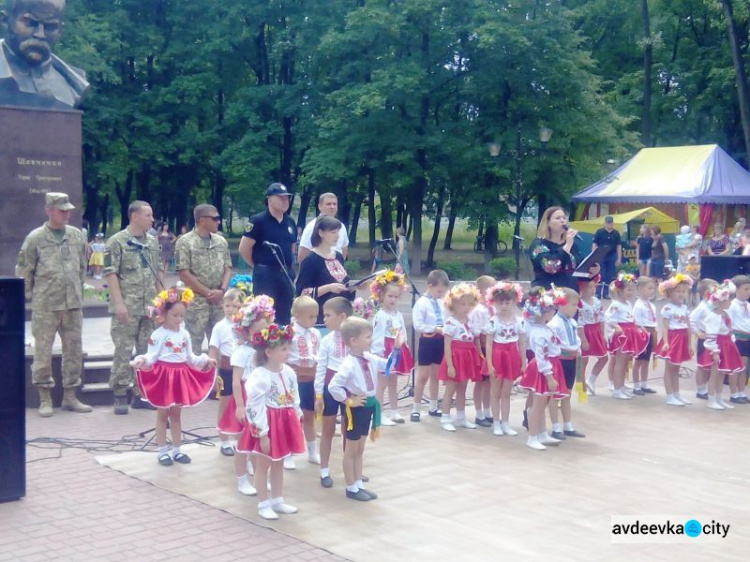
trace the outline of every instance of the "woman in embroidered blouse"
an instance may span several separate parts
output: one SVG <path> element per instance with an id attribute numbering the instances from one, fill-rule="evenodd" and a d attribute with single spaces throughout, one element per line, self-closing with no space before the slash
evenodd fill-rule
<path id="1" fill-rule="evenodd" d="M 573 274 L 580 259 L 580 253 L 575 243 L 577 231 L 569 228 L 565 211 L 560 206 L 554 206 L 547 209 L 543 214 L 538 227 L 537 238 L 532 244 L 529 251 L 534 271 L 532 286 L 540 286 L 549 290 L 553 284 L 557 287 L 567 287 L 578 292 L 578 284 Z M 592 277 L 598 274 L 600 268 L 598 264 L 590 268 L 589 272 Z"/>
<path id="2" fill-rule="evenodd" d="M 339 296 L 354 301 L 356 288 L 347 288 L 346 283 L 351 280 L 344 266 L 344 259 L 341 253 L 336 251 L 334 247 L 338 240 L 338 236 L 342 223 L 334 217 L 323 215 L 317 219 L 311 236 L 312 250 L 306 259 L 301 262 L 300 269 L 296 285 L 296 295 L 307 295 L 316 300 L 319 306 L 319 314 L 315 327 L 324 329 L 323 316 L 323 305 L 332 298 Z"/>

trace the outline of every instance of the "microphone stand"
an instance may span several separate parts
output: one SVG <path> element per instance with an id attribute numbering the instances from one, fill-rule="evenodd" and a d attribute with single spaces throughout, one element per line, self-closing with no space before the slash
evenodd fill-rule
<path id="1" fill-rule="evenodd" d="M 273 254 L 276 260 L 280 266 L 284 274 L 290 285 L 292 292 L 292 296 L 294 296 L 296 289 L 294 282 L 289 274 L 283 255 L 279 255 L 278 247 L 277 245 L 269 244 L 268 246 Z"/>

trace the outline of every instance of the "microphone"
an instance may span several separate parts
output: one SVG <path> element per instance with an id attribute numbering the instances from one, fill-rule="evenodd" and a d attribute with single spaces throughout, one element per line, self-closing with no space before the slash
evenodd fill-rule
<path id="1" fill-rule="evenodd" d="M 127 245 L 129 246 L 136 247 L 141 250 L 145 249 L 147 247 L 146 245 L 131 238 L 127 241 Z"/>
<path id="2" fill-rule="evenodd" d="M 563 227 L 566 232 L 571 228 L 567 224 Z M 576 234 L 575 237 L 577 240 L 581 240 L 583 239 L 579 236 L 581 235 Z"/>
<path id="3" fill-rule="evenodd" d="M 262 244 L 263 246 L 268 247 L 273 250 L 275 249 L 279 249 L 280 247 L 279 245 L 268 241 L 263 241 Z"/>
<path id="4" fill-rule="evenodd" d="M 514 235 L 512 237 L 517 240 L 522 241 L 524 240 L 524 238 L 520 236 Z"/>

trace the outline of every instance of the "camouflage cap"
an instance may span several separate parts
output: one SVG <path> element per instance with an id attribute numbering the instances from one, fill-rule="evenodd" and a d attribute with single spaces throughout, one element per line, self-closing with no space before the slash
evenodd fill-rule
<path id="1" fill-rule="evenodd" d="M 65 211 L 75 209 L 75 206 L 70 203 L 68 195 L 64 193 L 55 192 L 47 193 L 45 199 L 46 207 L 55 208 Z"/>

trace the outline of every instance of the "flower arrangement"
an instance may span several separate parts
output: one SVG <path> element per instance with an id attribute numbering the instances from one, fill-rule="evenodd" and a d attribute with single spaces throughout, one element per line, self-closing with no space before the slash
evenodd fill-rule
<path id="1" fill-rule="evenodd" d="M 707 298 L 710 304 L 717 304 L 732 299 L 736 292 L 736 287 L 732 281 L 726 278 L 721 285 L 716 285 L 708 289 L 707 294 Z"/>
<path id="2" fill-rule="evenodd" d="M 665 296 L 679 285 L 684 283 L 689 287 L 687 288 L 692 288 L 693 282 L 692 277 L 682 273 L 678 273 L 669 279 L 659 284 L 659 291 L 660 295 Z"/>
<path id="3" fill-rule="evenodd" d="M 405 276 L 397 273 L 394 271 L 390 270 L 376 276 L 375 280 L 371 283 L 370 288 L 372 298 L 379 302 L 381 299 L 386 286 L 393 284 L 397 285 L 403 290 L 405 287 Z"/>
<path id="4" fill-rule="evenodd" d="M 268 328 L 252 334 L 251 341 L 252 346 L 257 349 L 263 349 L 275 347 L 286 343 L 290 343 L 294 335 L 294 331 L 292 325 L 284 326 L 279 326 L 275 324 L 271 324 Z"/>
<path id="5" fill-rule="evenodd" d="M 102 285 L 100 289 L 95 286 L 87 283 L 83 284 L 83 293 L 85 299 L 90 299 L 94 298 L 105 302 L 109 302 L 109 292 L 107 284 Z"/>
<path id="6" fill-rule="evenodd" d="M 233 315 L 232 320 L 234 327 L 235 333 L 244 338 L 248 336 L 248 331 L 252 325 L 262 319 L 265 319 L 272 323 L 275 319 L 274 300 L 266 295 L 260 295 L 255 297 L 251 297 L 245 300 L 238 312 Z"/>
<path id="7" fill-rule="evenodd" d="M 239 290 L 247 296 L 252 295 L 253 293 L 253 279 L 252 275 L 246 274 L 238 274 L 231 279 L 229 283 L 229 288 L 234 288 Z"/>
<path id="8" fill-rule="evenodd" d="M 352 303 L 354 316 L 367 320 L 371 320 L 374 316 L 375 312 L 375 305 L 371 299 L 366 300 L 358 296 Z"/>
<path id="9" fill-rule="evenodd" d="M 487 303 L 493 302 L 498 295 L 507 295 L 512 301 L 515 297 L 516 302 L 520 304 L 523 300 L 523 292 L 521 287 L 518 283 L 504 282 L 500 282 L 487 290 L 485 297 Z"/>
<path id="10" fill-rule="evenodd" d="M 539 318 L 544 314 L 556 308 L 568 304 L 564 292 L 554 286 L 549 290 L 540 289 L 538 293 L 532 292 L 527 298 L 523 308 L 523 313 L 525 318 Z"/>
<path id="11" fill-rule="evenodd" d="M 624 272 L 620 272 L 614 280 L 610 283 L 610 288 L 620 291 L 624 289 L 628 285 L 637 283 L 637 277 L 633 274 Z"/>
<path id="12" fill-rule="evenodd" d="M 457 302 L 465 298 L 470 298 L 474 304 L 478 303 L 480 299 L 480 294 L 478 290 L 475 286 L 468 283 L 459 283 L 452 287 L 444 299 L 444 306 L 451 311 Z"/>
<path id="13" fill-rule="evenodd" d="M 163 321 L 167 309 L 167 305 L 172 305 L 179 302 L 183 304 L 187 307 L 194 300 L 194 294 L 191 289 L 174 286 L 166 290 L 159 292 L 153 301 L 153 305 L 149 309 L 149 317 L 156 317 L 157 321 Z"/>

